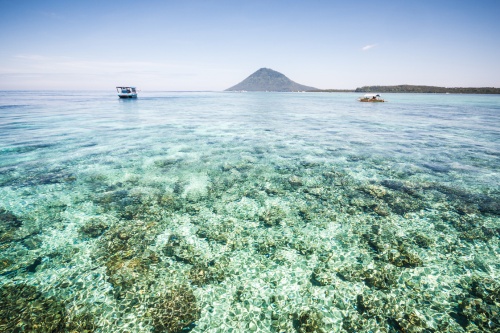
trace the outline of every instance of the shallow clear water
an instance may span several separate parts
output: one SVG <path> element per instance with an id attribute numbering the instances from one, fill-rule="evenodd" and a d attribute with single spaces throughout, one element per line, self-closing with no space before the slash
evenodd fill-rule
<path id="1" fill-rule="evenodd" d="M 318 93 L 144 93 L 136 100 L 119 100 L 112 94 L 97 92 L 0 92 L 0 309 L 0 332 L 22 327 L 31 331 L 160 332 L 261 332 L 490 331 L 499 328 L 499 312 L 500 158 L 500 96 L 468 95 L 385 94 L 386 103 L 358 103 L 356 94 Z"/>

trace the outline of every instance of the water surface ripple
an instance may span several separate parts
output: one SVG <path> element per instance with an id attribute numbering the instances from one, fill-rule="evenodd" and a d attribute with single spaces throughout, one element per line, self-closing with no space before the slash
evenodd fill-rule
<path id="1" fill-rule="evenodd" d="M 500 97 L 495 95 L 385 94 L 388 103 L 359 103 L 352 93 L 237 93 L 207 92 L 191 93 L 145 92 L 136 100 L 122 100 L 106 92 L 54 92 L 0 91 L 0 331 L 65 332 L 486 332 L 499 331 L 500 279 Z"/>

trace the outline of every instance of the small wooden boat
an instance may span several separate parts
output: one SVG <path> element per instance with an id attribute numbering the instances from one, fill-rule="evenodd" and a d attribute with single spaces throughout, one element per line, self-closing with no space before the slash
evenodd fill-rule
<path id="1" fill-rule="evenodd" d="M 137 92 L 136 87 L 116 87 L 118 94 L 119 97 L 122 98 L 137 98 Z"/>
<path id="2" fill-rule="evenodd" d="M 385 100 L 381 98 L 380 94 L 365 94 L 363 97 L 358 99 L 361 102 L 385 102 Z"/>

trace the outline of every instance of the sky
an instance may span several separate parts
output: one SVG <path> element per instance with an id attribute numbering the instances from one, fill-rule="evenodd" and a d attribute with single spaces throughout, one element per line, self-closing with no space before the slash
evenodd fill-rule
<path id="1" fill-rule="evenodd" d="M 220 91 L 235 85 L 260 68 L 265 67 L 281 72 L 295 82 L 322 89 L 352 89 L 366 85 L 390 85 L 407 84 L 455 87 L 500 87 L 500 0 L 381 0 L 377 1 L 297 0 L 237 0 L 119 1 L 96 0 L 78 1 L 0 0 L 0 90 L 108 90 L 120 85 L 133 85 L 144 91 Z"/>

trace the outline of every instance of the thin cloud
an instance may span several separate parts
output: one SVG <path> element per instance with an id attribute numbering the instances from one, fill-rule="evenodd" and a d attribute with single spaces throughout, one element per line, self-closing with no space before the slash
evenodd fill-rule
<path id="1" fill-rule="evenodd" d="M 368 45 L 367 45 L 361 48 L 363 49 L 360 50 L 364 51 L 367 51 L 377 46 L 377 44 L 370 44 Z"/>
<path id="2" fill-rule="evenodd" d="M 146 61 L 99 61 L 87 60 L 62 56 L 46 56 L 34 54 L 20 54 L 13 57 L 16 63 L 7 67 L 0 67 L 0 73 L 10 73 L 14 72 L 21 73 L 43 73 L 47 74 L 54 73 L 78 73 L 87 74 L 91 72 L 98 73 L 105 73 L 109 74 L 126 72 L 135 69 L 131 72 L 140 72 L 149 71 L 153 72 L 171 70 L 179 67 L 172 64 Z"/>
<path id="3" fill-rule="evenodd" d="M 40 55 L 30 54 L 32 55 L 22 54 L 18 54 L 20 55 L 15 55 L 14 58 L 24 60 L 36 61 L 40 61 L 48 59 L 49 58 Z"/>
<path id="4" fill-rule="evenodd" d="M 77 89 L 84 87 L 95 89 L 106 89 L 122 82 L 133 82 L 138 86 L 145 87 L 149 85 L 163 86 L 178 90 L 203 89 L 203 85 L 197 88 L 190 88 L 191 82 L 202 76 L 209 77 L 212 72 L 200 70 L 191 63 L 177 63 L 149 61 L 145 59 L 118 61 L 70 57 L 66 56 L 49 56 L 38 54 L 18 54 L 11 56 L 9 63 L 0 63 L 0 89 L 15 89 L 23 87 L 31 87 L 35 89 Z M 177 85 L 169 83 L 167 79 L 174 77 Z"/>

